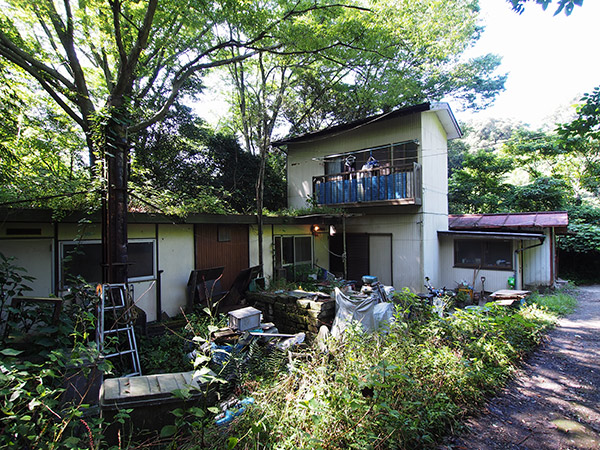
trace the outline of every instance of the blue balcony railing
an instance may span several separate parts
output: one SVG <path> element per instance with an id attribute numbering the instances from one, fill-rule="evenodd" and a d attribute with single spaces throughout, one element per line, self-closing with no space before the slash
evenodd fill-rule
<path id="1" fill-rule="evenodd" d="M 340 205 L 357 204 L 378 202 L 384 204 L 421 204 L 421 166 L 417 162 L 410 165 L 381 167 L 370 169 L 313 177 L 313 192 L 319 205 Z"/>

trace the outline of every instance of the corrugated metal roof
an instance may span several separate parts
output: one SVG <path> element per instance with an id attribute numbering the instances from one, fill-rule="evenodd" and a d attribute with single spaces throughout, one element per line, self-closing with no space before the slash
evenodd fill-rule
<path id="1" fill-rule="evenodd" d="M 436 113 L 446 132 L 448 139 L 454 139 L 462 137 L 462 132 L 455 117 L 450 108 L 449 104 L 444 102 L 434 103 L 427 102 L 406 107 L 347 123 L 337 125 L 318 131 L 284 139 L 272 142 L 273 146 L 279 147 L 294 143 L 309 142 L 329 137 L 373 123 L 408 115 L 428 111 L 432 111 Z"/>
<path id="2" fill-rule="evenodd" d="M 565 211 L 552 211 L 550 212 L 535 212 L 492 214 L 477 214 L 455 215 L 449 215 L 449 229 L 454 230 L 498 229 L 539 228 L 546 228 L 550 227 L 561 228 L 565 228 L 568 224 L 568 213 Z"/>
<path id="3" fill-rule="evenodd" d="M 471 231 L 449 230 L 447 231 L 437 231 L 438 235 L 444 235 L 458 237 L 463 237 L 473 239 L 480 239 L 519 240 L 540 240 L 542 243 L 545 239 L 545 235 L 538 233 L 524 233 L 488 231 Z"/>

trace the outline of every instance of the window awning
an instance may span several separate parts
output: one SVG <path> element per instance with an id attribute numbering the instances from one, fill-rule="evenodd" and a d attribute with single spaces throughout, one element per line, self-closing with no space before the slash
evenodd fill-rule
<path id="1" fill-rule="evenodd" d="M 447 231 L 438 231 L 438 235 L 446 235 L 474 239 L 488 239 L 511 240 L 538 240 L 542 243 L 546 236 L 541 233 L 524 233 L 502 232 L 495 232 L 456 230 L 449 230 Z"/>

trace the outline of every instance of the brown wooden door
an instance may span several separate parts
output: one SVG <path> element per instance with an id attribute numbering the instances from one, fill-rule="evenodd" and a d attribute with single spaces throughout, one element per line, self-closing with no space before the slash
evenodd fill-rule
<path id="1" fill-rule="evenodd" d="M 221 285 L 224 290 L 229 290 L 234 280 L 240 271 L 249 267 L 249 240 L 248 226 L 244 225 L 228 224 L 224 225 L 210 224 L 195 224 L 195 247 L 196 269 L 205 269 L 216 267 L 224 266 L 223 276 L 221 279 Z"/>

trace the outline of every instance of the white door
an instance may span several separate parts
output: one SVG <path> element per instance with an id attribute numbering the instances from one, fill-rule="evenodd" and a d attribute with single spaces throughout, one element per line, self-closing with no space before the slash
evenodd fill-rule
<path id="1" fill-rule="evenodd" d="M 369 275 L 377 276 L 378 280 L 385 285 L 392 285 L 392 235 L 383 235 L 369 234 Z"/>

